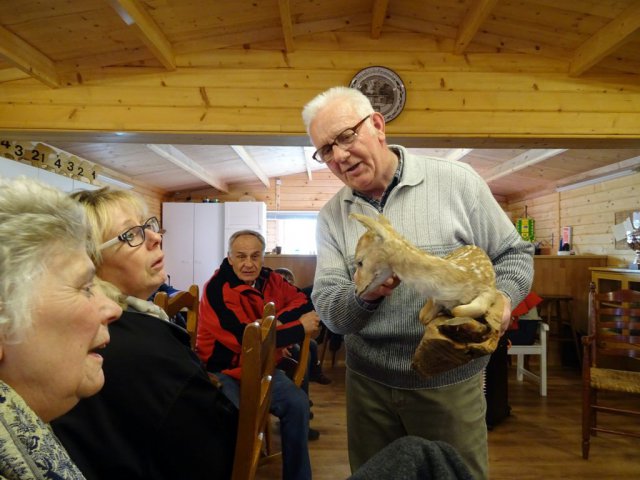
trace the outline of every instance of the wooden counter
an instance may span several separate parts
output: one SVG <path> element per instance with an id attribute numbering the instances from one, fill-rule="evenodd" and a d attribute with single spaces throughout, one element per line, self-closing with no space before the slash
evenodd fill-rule
<path id="1" fill-rule="evenodd" d="M 280 267 L 287 268 L 293 272 L 296 280 L 296 286 L 303 288 L 313 284 L 316 265 L 316 255 L 274 254 L 265 254 L 264 266 L 274 269 Z"/>
<path id="2" fill-rule="evenodd" d="M 597 292 L 607 292 L 622 289 L 630 289 L 640 291 L 640 270 L 634 270 L 622 268 L 609 267 L 605 268 L 599 267 L 594 267 L 590 269 L 592 276 L 592 281 L 595 283 Z"/>
<path id="3" fill-rule="evenodd" d="M 551 255 L 535 255 L 534 260 L 534 278 L 532 290 L 540 296 L 547 294 L 559 295 L 560 294 L 573 296 L 572 309 L 572 320 L 575 327 L 579 332 L 587 332 L 588 295 L 591 278 L 591 267 L 607 267 L 607 256 L 601 255 L 569 255 L 565 256 Z"/>

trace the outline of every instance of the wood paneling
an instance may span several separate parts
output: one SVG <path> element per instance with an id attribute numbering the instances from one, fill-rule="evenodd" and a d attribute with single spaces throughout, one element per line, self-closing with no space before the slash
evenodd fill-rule
<path id="1" fill-rule="evenodd" d="M 295 283 L 299 288 L 303 288 L 312 285 L 314 279 L 316 264 L 316 255 L 274 255 L 265 255 L 264 266 L 274 269 L 281 267 L 287 268 L 292 271 L 295 277 Z"/>

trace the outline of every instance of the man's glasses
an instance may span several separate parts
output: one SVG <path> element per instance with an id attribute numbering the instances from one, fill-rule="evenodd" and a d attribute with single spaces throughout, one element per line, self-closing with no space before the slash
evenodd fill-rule
<path id="1" fill-rule="evenodd" d="M 336 146 L 346 150 L 355 142 L 358 135 L 358 130 L 371 115 L 368 115 L 360 121 L 354 126 L 345 130 L 338 134 L 333 142 L 325 145 L 316 150 L 312 156 L 313 159 L 320 163 L 328 163 L 334 160 L 333 148 Z"/>
<path id="2" fill-rule="evenodd" d="M 136 247 L 145 242 L 145 230 L 148 229 L 155 233 L 164 233 L 164 231 L 160 229 L 160 225 L 159 221 L 156 217 L 152 217 L 145 221 L 143 225 L 135 226 L 130 228 L 121 234 L 114 238 L 105 242 L 98 247 L 99 250 L 103 250 L 113 245 L 115 245 L 119 242 L 126 242 L 131 247 Z"/>

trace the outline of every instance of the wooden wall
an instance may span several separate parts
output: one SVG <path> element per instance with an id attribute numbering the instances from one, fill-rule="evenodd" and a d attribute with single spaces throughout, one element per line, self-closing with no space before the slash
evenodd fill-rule
<path id="1" fill-rule="evenodd" d="M 73 132 L 75 138 L 94 142 L 96 134 L 106 138 L 109 132 L 132 132 L 145 142 L 168 143 L 161 135 L 176 134 L 195 143 L 211 143 L 216 136 L 268 136 L 271 141 L 292 145 L 307 140 L 300 114 L 302 106 L 318 93 L 334 85 L 347 85 L 360 68 L 383 64 L 399 73 L 408 91 L 404 113 L 387 126 L 387 134 L 403 143 L 414 138 L 422 146 L 498 145 L 500 139 L 513 145 L 543 145 L 548 142 L 569 144 L 589 140 L 592 146 L 612 146 L 616 141 L 640 140 L 640 88 L 634 75 L 594 73 L 579 79 L 567 77 L 567 62 L 532 55 L 470 51 L 461 56 L 440 51 L 438 43 L 420 34 L 404 33 L 379 42 L 353 32 L 332 32 L 297 36 L 295 52 L 239 48 L 179 55 L 174 73 L 147 67 L 121 67 L 90 69 L 64 78 L 65 88 L 52 89 L 31 78 L 0 79 L 0 130 L 17 139 L 26 132 L 30 138 Z"/>
<path id="2" fill-rule="evenodd" d="M 630 248 L 616 249 L 612 228 L 615 223 L 615 213 L 628 210 L 640 210 L 640 172 L 633 175 L 567 191 L 555 193 L 531 199 L 516 202 L 508 205 L 507 210 L 513 219 L 522 216 L 526 205 L 529 216 L 535 219 L 536 239 L 542 241 L 544 246 L 551 246 L 552 234 L 554 245 L 550 252 L 554 254 L 558 248 L 558 238 L 562 226 L 573 226 L 573 247 L 578 254 L 608 255 L 610 266 L 630 263 L 635 256 Z"/>

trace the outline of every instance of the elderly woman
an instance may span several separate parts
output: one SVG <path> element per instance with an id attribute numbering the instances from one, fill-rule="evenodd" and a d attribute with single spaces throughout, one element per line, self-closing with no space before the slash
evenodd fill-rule
<path id="1" fill-rule="evenodd" d="M 229 477 L 233 459 L 237 424 L 237 411 L 211 383 L 199 360 L 191 350 L 187 331 L 168 321 L 163 311 L 146 300 L 166 280 L 161 245 L 162 233 L 157 219 L 149 216 L 142 200 L 132 192 L 106 188 L 74 194 L 75 199 L 84 206 L 99 247 L 93 259 L 100 279 L 110 284 L 125 307 L 122 317 L 110 327 L 111 342 L 104 351 L 106 384 L 101 392 L 53 423 L 54 430 L 82 472 L 90 479 L 204 479 Z"/>
<path id="2" fill-rule="evenodd" d="M 120 316 L 121 308 L 104 295 L 94 284 L 95 269 L 87 253 L 89 245 L 86 219 L 82 208 L 58 190 L 31 180 L 20 180 L 0 183 L 0 477 L 9 479 L 84 478 L 52 433 L 47 423 L 72 409 L 78 401 L 99 391 L 104 383 L 102 350 L 109 342 L 107 324 Z"/>

